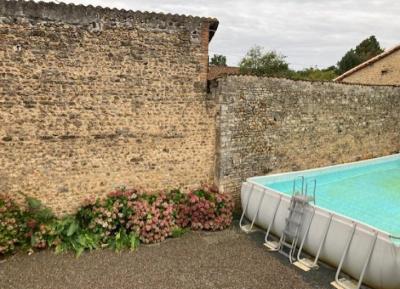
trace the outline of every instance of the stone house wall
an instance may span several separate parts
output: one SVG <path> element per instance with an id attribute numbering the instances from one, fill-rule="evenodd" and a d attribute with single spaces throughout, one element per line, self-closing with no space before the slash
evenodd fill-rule
<path id="1" fill-rule="evenodd" d="M 213 181 L 215 146 L 215 115 L 213 102 L 207 99 L 208 44 L 211 36 L 209 31 L 219 23 L 214 19 L 127 11 L 88 6 L 0 0 L 0 192 L 15 194 L 19 191 L 40 199 L 58 213 L 68 213 L 77 208 L 89 195 L 101 196 L 121 185 L 140 187 L 151 190 L 180 187 L 187 188 Z"/>
<path id="2" fill-rule="evenodd" d="M 352 73 L 340 80 L 342 82 L 360 84 L 390 85 L 400 85 L 400 46 L 398 49 L 386 56 L 375 62 L 373 62 L 358 70 Z"/>
<path id="3" fill-rule="evenodd" d="M 348 85 L 329 82 L 312 82 L 250 76 L 227 76 L 212 83 L 212 92 L 218 103 L 218 129 L 216 178 L 221 189 L 232 192 L 238 197 L 241 182 L 250 177 L 272 173 L 306 169 L 376 157 L 400 152 L 400 87 Z"/>

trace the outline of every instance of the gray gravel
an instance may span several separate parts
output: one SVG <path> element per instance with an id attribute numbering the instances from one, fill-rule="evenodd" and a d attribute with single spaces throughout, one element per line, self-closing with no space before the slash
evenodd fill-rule
<path id="1" fill-rule="evenodd" d="M 124 251 L 118 254 L 108 250 L 99 250 L 89 253 L 85 253 L 79 258 L 75 258 L 72 254 L 56 255 L 51 251 L 45 251 L 28 256 L 20 253 L 2 261 L 0 265 L 0 289 L 18 288 L 23 289 L 32 288 L 49 289 L 68 288 L 72 289 L 83 288 L 97 289 L 124 288 L 146 289 L 167 288 L 196 288 L 279 289 L 296 289 L 331 288 L 329 284 L 334 278 L 333 270 L 322 267 L 318 271 L 306 273 L 289 264 L 288 260 L 279 254 L 268 252 L 262 245 L 263 236 L 257 232 L 246 236 L 235 227 L 221 232 L 191 232 L 178 239 L 170 239 L 159 245 L 143 245 L 135 252 Z"/>

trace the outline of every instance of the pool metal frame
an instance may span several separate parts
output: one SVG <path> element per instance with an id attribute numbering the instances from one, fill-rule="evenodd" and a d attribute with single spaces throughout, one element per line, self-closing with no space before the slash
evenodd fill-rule
<path id="1" fill-rule="evenodd" d="M 394 244 L 393 240 L 400 240 L 400 236 L 394 236 L 389 233 L 343 215 L 318 206 L 314 204 L 309 204 L 307 213 L 309 217 L 305 218 L 301 234 L 301 240 L 297 254 L 298 263 L 308 269 L 317 269 L 319 259 L 338 268 L 335 275 L 334 286 L 340 288 L 359 288 L 364 280 L 370 287 L 390 289 L 400 288 L 400 248 Z M 394 159 L 400 159 L 400 153 L 391 156 L 309 170 L 304 171 L 284 173 L 267 176 L 249 178 L 242 186 L 241 195 L 243 211 L 240 221 L 240 227 L 245 233 L 253 232 L 254 225 L 266 229 L 265 238 L 265 243 L 271 243 L 269 237 L 271 233 L 277 236 L 281 236 L 284 227 L 283 223 L 287 215 L 287 208 L 291 197 L 273 189 L 255 182 L 258 179 L 263 178 L 298 177 L 313 171 L 322 171 L 362 165 Z M 342 271 L 358 280 L 357 284 L 351 283 L 347 280 L 339 278 Z M 302 259 L 301 255 L 304 249 L 310 255 L 315 255 L 314 260 Z M 336 240 L 331 236 L 348 237 L 344 240 Z M 243 225 L 245 217 L 252 221 L 247 225 Z M 388 261 L 383 264 L 382 260 Z M 322 234 L 315 233 L 321 231 Z M 384 271 L 379 274 L 379 270 Z M 259 197 L 255 198 L 257 193 Z M 331 244 L 330 248 L 327 244 Z"/>

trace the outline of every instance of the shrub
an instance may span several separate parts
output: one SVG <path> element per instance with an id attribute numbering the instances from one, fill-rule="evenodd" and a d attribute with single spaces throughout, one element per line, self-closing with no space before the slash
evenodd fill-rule
<path id="1" fill-rule="evenodd" d="M 188 203 L 190 219 L 190 227 L 194 230 L 222 230 L 230 226 L 232 219 L 232 214 L 234 205 L 231 196 L 220 192 L 214 187 L 206 187 L 193 191 L 188 194 Z"/>
<path id="2" fill-rule="evenodd" d="M 188 202 L 188 195 L 183 193 L 179 190 L 173 190 L 168 193 L 167 197 L 173 202 L 173 213 L 175 220 L 176 225 L 181 228 L 186 228 L 190 226 L 190 221 L 191 209 Z"/>
<path id="3" fill-rule="evenodd" d="M 22 218 L 23 222 L 21 228 L 25 238 L 23 242 L 23 246 L 28 248 L 39 249 L 44 249 L 52 245 L 52 236 L 55 235 L 54 228 L 55 224 L 57 220 L 51 210 L 43 205 L 39 200 L 29 197 L 25 197 L 26 205 L 27 203 L 26 210 L 22 214 Z"/>
<path id="4" fill-rule="evenodd" d="M 129 191 L 122 189 L 109 193 L 106 199 L 102 201 L 98 199 L 94 201 L 89 199 L 84 206 L 78 210 L 77 218 L 80 222 L 80 225 L 95 235 L 99 235 L 102 242 L 107 244 L 110 237 L 116 235 L 116 233 L 121 231 L 121 229 L 126 227 L 127 222 L 133 213 L 133 203 L 138 197 L 136 190 Z"/>
<path id="5" fill-rule="evenodd" d="M 15 250 L 16 246 L 20 243 L 21 233 L 21 216 L 22 214 L 20 209 L 10 197 L 6 195 L 0 195 L 0 255 L 3 255 L 11 253 Z"/>
<path id="6" fill-rule="evenodd" d="M 131 216 L 127 224 L 127 229 L 136 232 L 143 243 L 155 243 L 163 241 L 172 234 L 172 230 L 175 226 L 173 211 L 174 206 L 164 193 L 157 196 L 144 196 L 139 200 L 135 201 L 132 208 L 134 212 Z"/>
<path id="7" fill-rule="evenodd" d="M 53 224 L 52 230 L 52 234 L 49 234 L 48 240 L 49 242 L 49 246 L 55 246 L 55 253 L 62 253 L 70 250 L 75 252 L 78 257 L 83 251 L 88 250 L 93 250 L 99 247 L 100 240 L 99 236 L 86 229 L 81 227 L 78 219 L 74 216 L 68 216 L 59 220 Z"/>
<path id="8" fill-rule="evenodd" d="M 56 254 L 71 250 L 79 256 L 84 250 L 90 250 L 107 246 L 117 251 L 127 248 L 134 250 L 138 245 L 140 241 L 147 244 L 160 242 L 169 237 L 178 237 L 184 234 L 188 228 L 196 230 L 222 230 L 231 224 L 232 219 L 233 203 L 230 196 L 219 192 L 213 187 L 205 187 L 185 194 L 178 190 L 174 190 L 166 194 L 150 195 L 132 190 L 119 189 L 109 194 L 104 200 L 96 199 L 87 200 L 75 215 L 58 218 L 38 200 L 26 196 L 26 209 L 21 210 L 9 196 L 0 196 L 0 255 L 12 253 L 17 246 L 23 246 L 30 250 L 34 249 L 55 248 Z"/>

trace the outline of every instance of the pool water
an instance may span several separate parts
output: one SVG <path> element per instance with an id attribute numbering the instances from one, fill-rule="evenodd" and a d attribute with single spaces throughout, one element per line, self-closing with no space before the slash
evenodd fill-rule
<path id="1" fill-rule="evenodd" d="M 311 186 L 311 180 L 316 179 L 316 205 L 367 224 L 384 231 L 390 234 L 400 236 L 400 156 L 396 155 L 389 158 L 376 159 L 376 161 L 371 161 L 355 163 L 344 166 L 305 171 L 301 174 Z M 296 176 L 289 174 L 286 177 L 284 173 L 281 177 L 268 179 L 268 177 L 256 178 L 255 182 L 291 196 L 293 189 L 293 181 Z M 299 180 L 297 180 L 297 187 L 301 187 Z"/>

